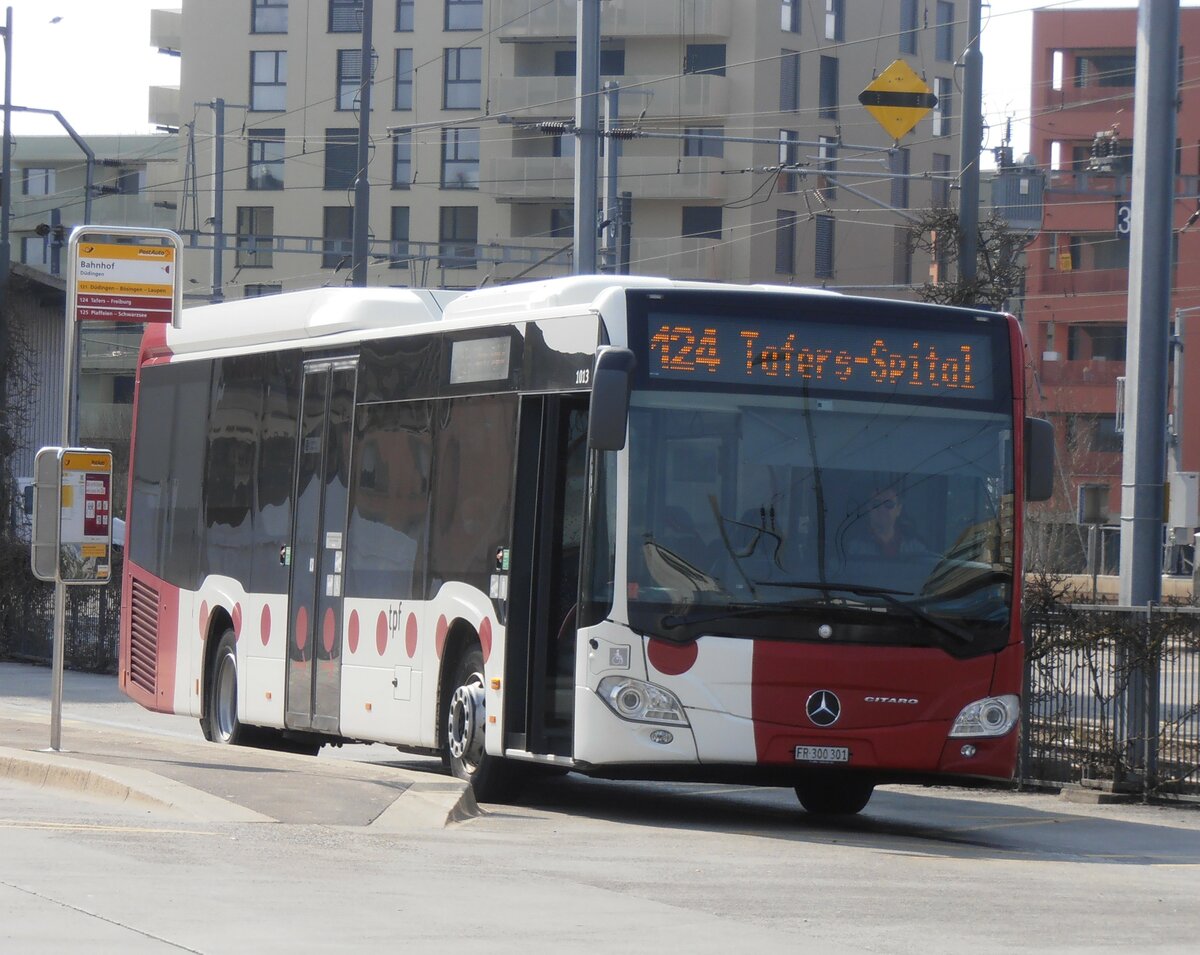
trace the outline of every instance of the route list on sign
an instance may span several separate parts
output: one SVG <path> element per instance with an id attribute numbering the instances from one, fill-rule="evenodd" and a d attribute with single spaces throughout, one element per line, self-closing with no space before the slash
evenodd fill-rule
<path id="1" fill-rule="evenodd" d="M 114 321 L 148 323 L 171 323 L 175 304 L 176 250 L 169 246 L 83 242 L 79 245 L 76 266 L 76 289 L 75 316 L 77 321 Z"/>

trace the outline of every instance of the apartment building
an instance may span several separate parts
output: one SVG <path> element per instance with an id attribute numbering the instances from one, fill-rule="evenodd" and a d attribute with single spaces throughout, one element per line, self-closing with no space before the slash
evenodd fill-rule
<path id="1" fill-rule="evenodd" d="M 1107 488 L 1107 518 L 1114 523 L 1120 510 L 1122 436 L 1118 430 L 1118 380 L 1125 376 L 1129 277 L 1129 228 L 1134 109 L 1136 10 L 1058 9 L 1033 12 L 1032 150 L 1047 171 L 1043 231 L 1029 247 L 1025 314 L 1038 395 L 1057 425 L 1061 460 L 1069 482 L 1060 495 L 1059 511 L 1073 514 L 1079 484 L 1098 484 Z M 1172 306 L 1187 336 L 1183 395 L 1171 394 L 1171 406 L 1183 410 L 1183 443 L 1178 455 L 1172 454 L 1172 470 L 1200 471 L 1200 287 L 1189 267 L 1200 255 L 1200 229 L 1194 224 L 1200 205 L 1200 97 L 1194 92 L 1200 80 L 1200 9 L 1181 10 L 1181 60 L 1176 142 L 1156 144 L 1176 152 L 1175 180 L 1162 186 L 1175 190 Z M 1195 516 L 1175 512 L 1169 523 L 1195 526 Z M 1174 508 L 1184 504 L 1183 485 L 1174 488 Z"/>
<path id="2" fill-rule="evenodd" d="M 903 210 L 949 203 L 960 151 L 953 62 L 966 43 L 966 0 L 688 0 L 682 3 L 603 0 L 600 61 L 603 82 L 616 84 L 614 116 L 645 135 L 611 144 L 618 152 L 616 192 L 628 195 L 628 242 L 613 255 L 635 273 L 699 279 L 810 284 L 901 296 L 928 277 L 929 263 L 907 252 Z M 463 287 L 564 274 L 572 270 L 576 0 L 372 0 L 370 183 L 371 284 Z M 362 0 L 183 0 L 181 11 L 155 11 L 152 43 L 182 55 L 181 88 L 151 90 L 151 121 L 180 127 L 181 225 L 195 249 L 184 258 L 192 295 L 225 298 L 346 282 L 349 271 L 362 65 Z M 895 148 L 856 97 L 895 58 L 904 57 L 938 94 L 940 106 Z M 216 174 L 217 125 L 223 127 L 220 176 Z"/>

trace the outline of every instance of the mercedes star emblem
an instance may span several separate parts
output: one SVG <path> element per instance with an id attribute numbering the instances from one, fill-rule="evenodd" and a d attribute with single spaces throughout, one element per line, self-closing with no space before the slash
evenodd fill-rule
<path id="1" fill-rule="evenodd" d="M 820 690 L 812 694 L 808 699 L 806 705 L 806 712 L 811 722 L 815 725 L 821 727 L 827 727 L 833 725 L 838 719 L 840 715 L 840 701 L 834 693 L 828 690 Z"/>

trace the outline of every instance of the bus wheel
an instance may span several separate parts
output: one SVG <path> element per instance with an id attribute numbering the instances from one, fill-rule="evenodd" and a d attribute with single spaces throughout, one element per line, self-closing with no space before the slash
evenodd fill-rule
<path id="1" fill-rule="evenodd" d="M 235 637 L 232 630 L 227 630 L 220 638 L 208 684 L 204 718 L 202 722 L 206 738 L 217 743 L 234 745 L 242 743 L 247 730 L 238 720 L 237 701 L 237 662 Z"/>
<path id="2" fill-rule="evenodd" d="M 444 729 L 443 756 L 453 775 L 470 783 L 477 800 L 487 802 L 503 802 L 516 792 L 517 775 L 512 762 L 487 754 L 484 747 L 486 716 L 483 656 L 479 647 L 472 647 L 460 657 L 454 669 L 448 689 L 448 699 L 444 709 Z"/>
<path id="3" fill-rule="evenodd" d="M 868 780 L 827 778 L 814 780 L 794 787 L 800 802 L 807 812 L 819 815 L 851 815 L 859 813 L 866 807 L 873 793 L 874 783 Z"/>

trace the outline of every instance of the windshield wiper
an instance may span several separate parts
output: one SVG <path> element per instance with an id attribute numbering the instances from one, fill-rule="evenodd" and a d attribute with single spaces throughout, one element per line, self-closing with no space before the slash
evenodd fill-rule
<path id="1" fill-rule="evenodd" d="M 701 615 L 693 616 L 682 614 L 666 614 L 661 621 L 662 630 L 670 630 L 689 625 L 697 625 L 722 620 L 753 615 L 792 612 L 810 607 L 809 602 L 787 602 L 785 603 L 767 603 L 728 608 Z"/>
<path id="2" fill-rule="evenodd" d="M 963 643 L 970 643 L 974 641 L 974 637 L 970 632 L 930 614 L 914 603 L 899 599 L 897 595 L 910 595 L 905 591 L 866 585 L 846 584 L 834 584 L 817 581 L 759 581 L 760 586 L 770 585 L 795 589 L 810 589 L 827 592 L 848 593 L 864 597 L 877 596 L 890 606 L 900 610 L 904 613 Z"/>

